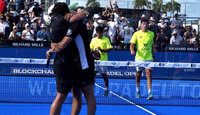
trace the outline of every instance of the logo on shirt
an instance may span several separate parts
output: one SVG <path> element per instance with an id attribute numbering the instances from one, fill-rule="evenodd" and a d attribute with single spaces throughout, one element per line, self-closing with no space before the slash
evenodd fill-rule
<path id="1" fill-rule="evenodd" d="M 67 35 L 68 36 L 72 35 L 72 29 L 68 29 L 66 36 Z"/>

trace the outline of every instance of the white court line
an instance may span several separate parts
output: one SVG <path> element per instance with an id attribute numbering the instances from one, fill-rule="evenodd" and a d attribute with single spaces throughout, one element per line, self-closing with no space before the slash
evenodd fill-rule
<path id="1" fill-rule="evenodd" d="M 138 105 L 125 98 L 124 98 L 117 94 L 111 91 L 109 91 L 110 93 L 120 98 L 125 101 L 126 101 L 131 104 L 134 105 L 139 108 L 153 115 L 157 115 L 156 114 Z M 95 83 L 95 85 L 105 90 L 107 90 L 105 88 Z"/>

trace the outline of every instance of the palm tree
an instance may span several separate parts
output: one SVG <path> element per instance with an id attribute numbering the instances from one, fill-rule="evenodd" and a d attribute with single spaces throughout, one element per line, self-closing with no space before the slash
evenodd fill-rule
<path id="1" fill-rule="evenodd" d="M 95 1 L 97 0 L 88 0 L 86 4 L 86 6 L 91 7 L 100 7 L 100 3 L 98 2 Z"/>
<path id="2" fill-rule="evenodd" d="M 145 7 L 150 8 L 151 4 L 152 3 L 147 1 L 149 0 L 136 0 L 132 3 L 134 4 L 134 9 L 145 9 Z"/>
<path id="3" fill-rule="evenodd" d="M 166 3 L 165 8 L 166 6 L 166 11 L 171 12 L 172 12 L 173 15 L 175 10 L 177 13 L 180 12 L 181 4 L 180 4 L 174 0 L 171 1 L 173 2 L 170 2 Z M 173 4 L 173 8 L 172 6 Z"/>
<path id="4" fill-rule="evenodd" d="M 163 10 L 163 6 L 162 3 L 163 5 L 163 0 L 153 0 L 153 4 L 152 7 L 153 5 L 153 10 L 158 11 L 156 12 L 161 12 Z"/>

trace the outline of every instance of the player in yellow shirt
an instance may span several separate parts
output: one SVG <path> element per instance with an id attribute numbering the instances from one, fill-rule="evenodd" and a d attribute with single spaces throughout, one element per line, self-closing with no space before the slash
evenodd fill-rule
<path id="1" fill-rule="evenodd" d="M 90 47 L 91 51 L 98 50 L 99 50 L 101 55 L 99 60 L 102 61 L 108 61 L 108 56 L 107 52 L 109 52 L 111 50 L 112 46 L 109 39 L 108 38 L 103 36 L 103 32 L 104 28 L 100 26 L 99 25 L 96 29 L 96 33 L 97 37 L 96 37 L 91 40 Z M 107 84 L 109 84 L 106 72 L 107 72 L 107 68 L 106 67 L 102 67 L 99 66 L 95 67 L 96 74 L 98 71 L 102 76 L 103 77 L 106 89 L 104 93 L 104 96 L 107 96 L 109 92 L 108 87 L 109 85 Z"/>
<path id="2" fill-rule="evenodd" d="M 155 61 L 154 58 L 153 51 L 154 37 L 154 33 L 149 30 L 148 29 L 148 20 L 141 20 L 141 30 L 138 31 L 134 33 L 131 39 L 131 43 L 130 47 L 131 55 L 133 55 L 135 54 L 134 47 L 136 44 L 137 53 L 136 51 L 135 62 L 143 63 L 146 62 L 151 62 Z M 136 67 L 136 98 L 140 98 L 141 97 L 139 88 L 140 84 L 140 77 L 143 69 L 145 69 L 146 73 L 147 80 L 148 96 L 147 100 L 153 99 L 154 97 L 151 92 L 152 83 L 151 72 L 152 74 L 152 69 L 149 67 L 141 68 L 143 67 Z"/>

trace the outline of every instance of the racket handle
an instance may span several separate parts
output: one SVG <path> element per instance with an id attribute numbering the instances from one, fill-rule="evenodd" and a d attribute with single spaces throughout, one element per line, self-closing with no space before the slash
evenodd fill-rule
<path id="1" fill-rule="evenodd" d="M 48 54 L 51 56 L 49 57 L 51 58 L 47 59 L 46 67 L 48 68 L 50 63 L 50 61 L 52 57 L 53 54 L 52 53 Z"/>

